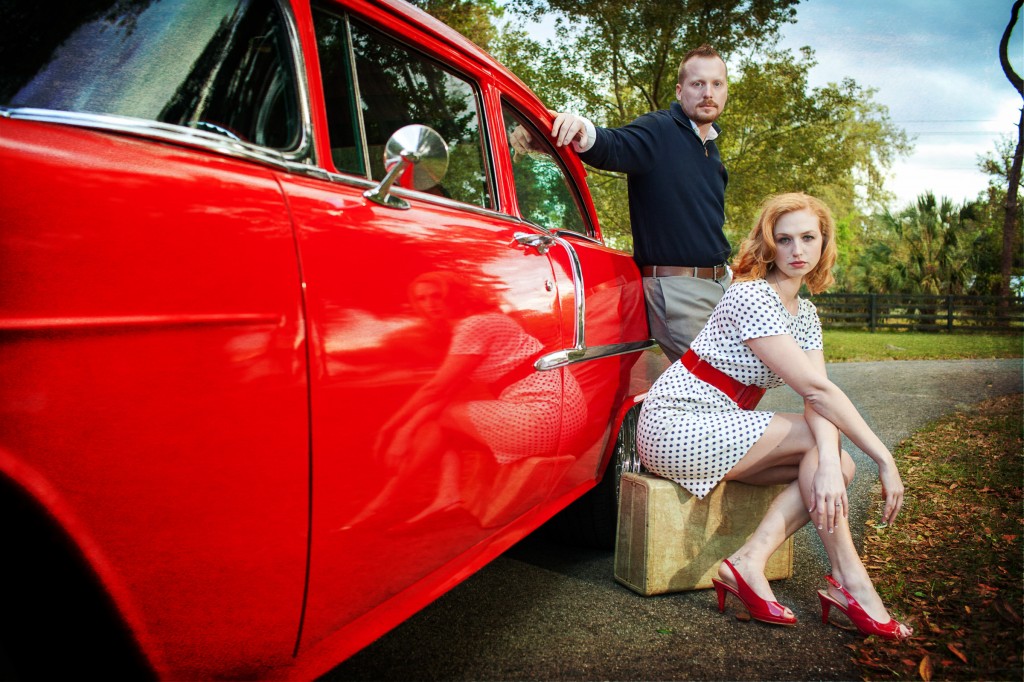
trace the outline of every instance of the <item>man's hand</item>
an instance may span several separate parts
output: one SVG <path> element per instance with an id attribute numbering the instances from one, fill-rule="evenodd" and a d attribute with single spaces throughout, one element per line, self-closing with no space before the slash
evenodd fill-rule
<path id="1" fill-rule="evenodd" d="M 560 147 L 575 143 L 576 150 L 585 150 L 590 147 L 585 118 L 569 113 L 560 113 L 548 110 L 554 117 L 551 133 L 554 144 Z"/>

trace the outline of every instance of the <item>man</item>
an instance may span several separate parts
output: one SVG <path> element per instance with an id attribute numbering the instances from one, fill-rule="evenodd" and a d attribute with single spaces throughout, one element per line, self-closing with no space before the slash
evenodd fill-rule
<path id="1" fill-rule="evenodd" d="M 728 176 L 714 141 L 720 131 L 715 122 L 725 106 L 728 95 L 726 63 L 712 47 L 704 45 L 689 52 L 680 63 L 675 101 L 668 109 L 645 114 L 624 127 L 612 129 L 596 127 L 587 119 L 568 113 L 556 113 L 551 133 L 556 146 L 572 144 L 584 162 L 596 168 L 626 173 L 635 261 L 641 269 L 652 333 L 671 363 L 682 357 L 732 280 L 726 264 L 731 249 L 724 232 L 724 197 Z M 529 151 L 531 140 L 525 130 L 514 131 L 511 142 L 518 150 Z"/>

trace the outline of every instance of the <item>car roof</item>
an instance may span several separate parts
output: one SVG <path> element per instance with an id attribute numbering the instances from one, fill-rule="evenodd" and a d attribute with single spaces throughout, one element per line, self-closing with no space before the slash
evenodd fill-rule
<path id="1" fill-rule="evenodd" d="M 403 0 L 371 0 L 371 3 L 385 9 L 390 13 L 455 48 L 458 52 L 475 61 L 501 80 L 506 80 L 535 97 L 535 93 L 516 75 L 486 51 L 457 31 L 425 11 Z"/>

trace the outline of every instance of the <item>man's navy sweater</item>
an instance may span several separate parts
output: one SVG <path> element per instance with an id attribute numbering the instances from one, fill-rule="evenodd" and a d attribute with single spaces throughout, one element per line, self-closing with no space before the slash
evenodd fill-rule
<path id="1" fill-rule="evenodd" d="M 730 246 L 724 234 L 724 197 L 728 176 L 714 141 L 703 143 L 677 101 L 669 109 L 649 113 L 620 128 L 596 128 L 596 141 L 590 150 L 579 154 L 582 160 L 593 167 L 627 173 L 630 215 L 635 259 L 638 265 L 666 265 L 708 267 L 725 263 L 730 255 Z"/>

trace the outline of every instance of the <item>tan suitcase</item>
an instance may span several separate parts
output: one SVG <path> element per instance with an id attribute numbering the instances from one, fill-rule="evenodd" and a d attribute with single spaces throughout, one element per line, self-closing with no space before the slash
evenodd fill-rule
<path id="1" fill-rule="evenodd" d="M 712 587 L 711 578 L 717 576 L 717 565 L 743 544 L 759 524 L 771 502 L 784 486 L 761 487 L 735 482 L 722 482 L 700 501 L 674 482 L 646 473 L 627 473 L 622 475 L 614 569 L 615 580 L 644 596 Z M 793 571 L 793 539 L 791 536 L 768 561 L 765 576 L 770 580 L 790 578 Z"/>

